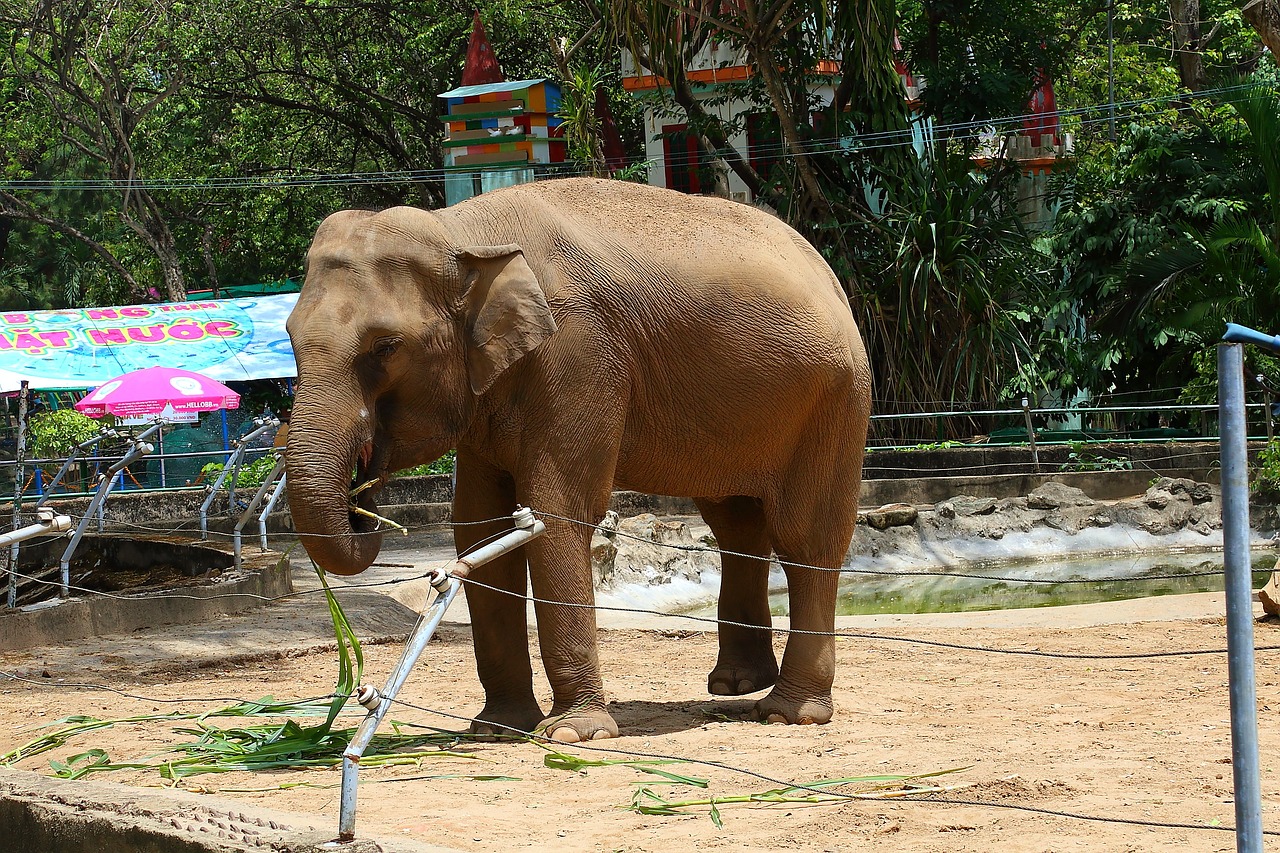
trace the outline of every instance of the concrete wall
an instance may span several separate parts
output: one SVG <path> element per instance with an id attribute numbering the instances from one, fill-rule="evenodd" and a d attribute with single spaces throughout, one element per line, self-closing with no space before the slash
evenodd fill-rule
<path id="1" fill-rule="evenodd" d="M 864 508 L 899 502 L 926 506 L 961 494 L 999 498 L 1025 495 L 1047 480 L 1073 484 L 1095 499 L 1106 500 L 1141 494 L 1157 475 L 1216 482 L 1217 443 L 1181 443 L 1173 444 L 1110 444 L 1087 448 L 1092 457 L 1124 458 L 1133 466 L 1128 471 L 1072 471 L 1088 463 L 1070 459 L 1071 448 L 1059 446 L 1040 448 L 1038 473 L 1029 447 L 967 447 L 919 451 L 879 450 L 867 453 L 860 502 Z M 199 507 L 206 494 L 203 488 L 162 492 L 113 494 L 107 502 L 107 521 L 119 530 L 131 524 L 198 535 Z M 411 528 L 449 522 L 452 479 L 447 475 L 393 479 L 378 499 L 384 515 Z M 611 506 L 623 516 L 646 512 L 675 515 L 697 513 L 690 499 L 621 492 L 615 494 Z M 225 534 L 234 529 L 235 519 L 226 515 L 225 498 L 215 502 L 209 530 Z M 294 531 L 285 498 L 268 521 L 269 532 L 285 533 Z M 87 497 L 55 502 L 61 511 L 76 515 L 85 512 Z M 254 541 L 258 531 L 256 516 L 244 527 L 246 542 Z M 12 512 L 10 503 L 0 504 L 0 518 Z M 1252 455 L 1263 445 L 1251 447 Z"/>

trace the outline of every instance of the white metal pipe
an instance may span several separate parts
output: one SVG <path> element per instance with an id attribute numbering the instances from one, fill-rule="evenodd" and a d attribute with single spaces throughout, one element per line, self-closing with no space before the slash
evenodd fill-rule
<path id="1" fill-rule="evenodd" d="M 240 517 L 234 529 L 233 534 L 234 565 L 237 570 L 241 567 L 241 538 L 243 529 L 250 517 L 261 503 L 267 491 L 272 485 L 283 470 L 285 462 L 283 454 L 279 454 L 271 471 L 265 479 Z"/>
<path id="2" fill-rule="evenodd" d="M 50 509 L 40 509 L 39 514 L 39 521 L 34 524 L 0 535 L 0 547 L 23 541 L 38 535 L 67 531 L 71 529 L 71 520 L 69 516 L 56 514 Z"/>
<path id="3" fill-rule="evenodd" d="M 208 537 L 208 512 L 219 489 L 229 475 L 237 475 L 250 441 L 269 430 L 280 427 L 280 421 L 276 418 L 255 418 L 253 422 L 255 429 L 236 440 L 236 448 L 226 460 L 222 469 L 201 505 L 200 513 L 201 539 L 205 541 Z M 235 480 L 234 476 L 228 489 L 228 514 L 234 512 Z"/>
<path id="4" fill-rule="evenodd" d="M 143 440 L 159 427 L 152 427 L 142 433 L 122 458 L 110 468 L 99 485 L 60 560 L 61 582 L 61 597 L 66 598 L 69 594 L 69 563 L 82 538 L 90 519 L 101 510 L 118 474 L 138 458 L 152 452 L 155 448 Z"/>
<path id="5" fill-rule="evenodd" d="M 518 508 L 512 517 L 517 529 L 439 570 L 432 571 L 428 576 L 438 595 L 423 613 L 413 632 L 399 661 L 393 670 L 381 692 L 368 685 L 362 685 L 356 692 L 357 701 L 369 710 L 344 752 L 343 759 L 340 806 L 339 841 L 345 843 L 353 840 L 357 801 L 358 771 L 360 760 L 395 698 L 461 587 L 461 579 L 472 569 L 517 548 L 546 531 L 545 525 L 528 508 Z"/>
<path id="6" fill-rule="evenodd" d="M 278 500 L 285 490 L 286 486 L 287 472 L 281 472 L 274 488 L 259 517 L 260 544 L 263 551 L 268 549 L 267 526 L 268 516 L 272 513 Z"/>
<path id="7" fill-rule="evenodd" d="M 13 503 L 13 525 L 16 529 L 20 522 L 23 495 L 25 488 L 25 472 L 24 463 L 26 452 L 26 437 L 28 425 L 28 406 L 29 384 L 28 380 L 21 380 L 19 394 L 15 465 L 15 493 Z M 19 562 L 20 544 L 15 542 L 11 545 L 10 556 L 10 571 L 7 595 L 7 604 L 11 608 L 16 605 L 17 584 L 16 571 Z"/>

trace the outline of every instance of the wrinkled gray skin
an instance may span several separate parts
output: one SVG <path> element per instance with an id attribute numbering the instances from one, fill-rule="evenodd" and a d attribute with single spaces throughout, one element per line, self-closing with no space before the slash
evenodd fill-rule
<path id="1" fill-rule="evenodd" d="M 768 556 L 829 569 L 839 568 L 852 536 L 869 410 L 869 372 L 860 337 L 837 281 L 813 247 L 777 219 L 748 206 L 622 182 L 573 179 L 518 186 L 486 194 L 442 211 L 339 212 L 322 222 L 308 254 L 305 286 L 288 323 L 301 377 L 286 451 L 290 507 L 307 550 L 326 571 L 353 575 L 370 566 L 381 544 L 370 522 L 347 511 L 353 473 L 356 484 L 459 450 L 455 522 L 505 518 L 519 503 L 546 514 L 548 532 L 519 551 L 476 570 L 472 578 L 511 593 L 558 602 L 592 604 L 589 539 L 615 488 L 694 498 L 723 549 L 747 556 L 725 555 L 719 616 L 752 627 L 721 626 L 719 656 L 707 682 L 712 694 L 737 695 L 773 688 L 755 707 L 759 719 L 792 723 L 825 723 L 832 715 L 833 638 L 791 634 L 779 669 L 771 642 L 767 589 Z M 540 648 L 554 697 L 548 716 L 534 698 L 524 599 L 474 586 L 467 588 L 478 670 L 487 699 L 472 728 L 483 735 L 539 726 L 565 742 L 617 735 L 603 696 L 592 609 L 536 604 Z M 837 573 L 788 567 L 792 627 L 829 633 L 834 625 Z M 497 522 L 455 528 L 459 552 L 510 526 Z M 376 487 L 361 494 L 361 505 L 375 509 Z"/>

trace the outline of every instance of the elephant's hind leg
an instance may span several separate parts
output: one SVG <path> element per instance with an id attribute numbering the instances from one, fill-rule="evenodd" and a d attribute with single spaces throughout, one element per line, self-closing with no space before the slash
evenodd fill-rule
<path id="1" fill-rule="evenodd" d="M 718 500 L 700 499 L 696 502 L 704 519 L 711 528 L 722 551 L 722 575 L 717 617 L 723 622 L 719 628 L 719 656 L 708 678 L 708 692 L 718 695 L 743 695 L 768 688 L 777 681 L 778 667 L 772 645 L 771 620 L 768 601 L 768 575 L 771 550 L 760 500 L 744 496 Z M 753 629 L 742 625 L 761 626 Z"/>
<path id="2" fill-rule="evenodd" d="M 777 682 L 771 692 L 757 703 L 755 714 L 762 720 L 795 724 L 829 722 L 834 710 L 831 696 L 835 667 L 835 611 L 840 572 L 855 527 L 862 452 L 833 455 L 842 463 L 834 473 L 818 464 L 798 467 L 780 501 L 765 504 L 771 539 L 787 577 L 791 633 L 788 637 Z"/>

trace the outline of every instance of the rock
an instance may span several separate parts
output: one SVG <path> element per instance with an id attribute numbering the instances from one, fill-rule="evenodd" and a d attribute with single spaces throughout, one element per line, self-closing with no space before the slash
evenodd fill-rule
<path id="1" fill-rule="evenodd" d="M 1055 482 L 1046 482 L 1030 493 L 1027 498 L 1027 507 L 1033 509 L 1055 510 L 1064 507 L 1072 507 L 1091 506 L 1096 503 L 1080 489 Z"/>
<path id="2" fill-rule="evenodd" d="M 719 568 L 719 555 L 694 541 L 686 523 L 677 521 L 662 521 L 647 513 L 635 517 L 617 520 L 615 532 L 610 535 L 597 534 L 593 537 L 591 551 L 594 580 L 598 588 L 612 588 L 623 584 L 662 585 L 680 577 L 697 583 L 703 570 Z"/>
<path id="3" fill-rule="evenodd" d="M 1274 571 L 1267 583 L 1258 593 L 1264 612 L 1271 616 L 1280 616 L 1280 591 L 1277 587 L 1277 577 L 1278 571 Z M 1275 568 L 1280 570 L 1280 561 Z"/>
<path id="4" fill-rule="evenodd" d="M 985 497 L 959 496 L 951 500 L 956 515 L 962 517 L 981 515 L 988 515 L 995 511 L 997 504 L 997 499 Z"/>
<path id="5" fill-rule="evenodd" d="M 1095 507 L 1091 506 L 1065 507 L 1053 510 L 1045 517 L 1044 522 L 1046 526 L 1074 535 L 1086 527 L 1091 526 L 1091 521 L 1095 516 Z"/>
<path id="6" fill-rule="evenodd" d="M 914 506 L 902 503 L 895 503 L 886 505 L 866 513 L 865 517 L 868 524 L 876 529 L 883 530 L 891 527 L 914 525 L 918 517 L 918 512 Z"/>
<path id="7" fill-rule="evenodd" d="M 1117 502 L 1112 508 L 1113 517 L 1116 522 L 1140 528 L 1154 535 L 1166 535 L 1185 528 L 1206 535 L 1221 527 L 1221 515 L 1218 501 L 1219 491 L 1213 486 L 1183 478 L 1159 478 L 1142 497 Z"/>

